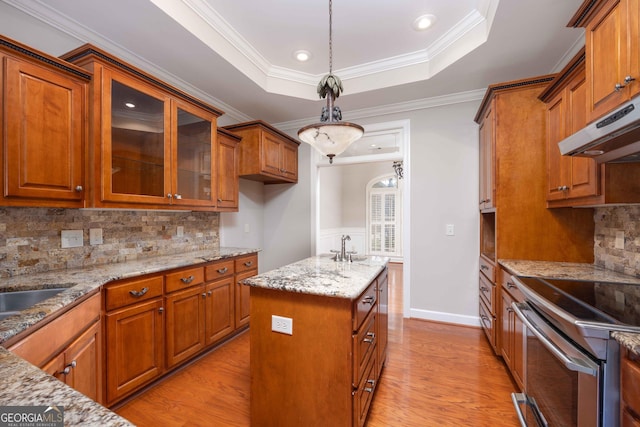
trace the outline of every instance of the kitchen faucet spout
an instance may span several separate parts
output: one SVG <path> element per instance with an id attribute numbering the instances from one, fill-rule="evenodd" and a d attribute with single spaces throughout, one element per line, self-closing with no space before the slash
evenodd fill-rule
<path id="1" fill-rule="evenodd" d="M 342 235 L 341 240 L 341 251 L 340 256 L 342 261 L 346 260 L 347 256 L 346 251 L 346 241 L 349 240 L 350 242 L 351 238 L 349 235 Z"/>

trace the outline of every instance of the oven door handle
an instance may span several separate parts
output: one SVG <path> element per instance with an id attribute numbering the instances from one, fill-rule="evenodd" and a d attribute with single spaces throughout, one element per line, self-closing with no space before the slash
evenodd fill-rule
<path id="1" fill-rule="evenodd" d="M 511 395 L 513 404 L 515 408 L 521 427 L 527 427 L 527 423 L 520 405 L 526 405 L 531 407 L 534 416 L 538 426 L 541 427 L 548 427 L 548 423 L 540 411 L 535 401 L 535 400 L 529 398 L 526 394 L 522 393 L 512 393 Z"/>
<path id="2" fill-rule="evenodd" d="M 560 342 L 567 341 L 549 327 L 544 333 L 541 329 L 534 324 L 544 325 L 544 321 L 536 314 L 524 303 L 517 303 L 513 302 L 512 307 L 516 314 L 528 329 L 539 339 L 541 343 L 565 365 L 568 369 L 577 372 L 581 372 L 593 376 L 597 376 L 598 372 L 598 365 L 576 349 L 572 349 L 571 354 L 568 354 L 556 345 L 546 334 L 555 335 L 556 340 Z M 569 344 L 565 350 L 573 346 Z"/>

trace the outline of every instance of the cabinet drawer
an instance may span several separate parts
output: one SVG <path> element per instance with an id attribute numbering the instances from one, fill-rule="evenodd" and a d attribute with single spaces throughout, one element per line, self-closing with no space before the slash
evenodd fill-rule
<path id="1" fill-rule="evenodd" d="M 360 427 L 364 426 L 375 389 L 377 385 L 377 380 L 375 367 L 376 363 L 375 356 L 369 360 L 356 392 L 353 397 L 354 401 L 354 425 Z"/>
<path id="2" fill-rule="evenodd" d="M 258 259 L 257 254 L 253 254 L 246 256 L 240 257 L 235 260 L 235 268 L 237 274 L 241 272 L 250 270 L 258 268 Z"/>
<path id="3" fill-rule="evenodd" d="M 232 276 L 235 272 L 235 265 L 234 260 L 228 260 L 214 263 L 205 267 L 205 278 L 207 282 L 213 281 L 222 278 Z"/>
<path id="4" fill-rule="evenodd" d="M 161 296 L 163 292 L 163 276 L 159 276 L 142 279 L 134 280 L 112 285 L 105 286 L 105 307 L 107 311 L 142 301 Z"/>
<path id="5" fill-rule="evenodd" d="M 495 282 L 496 278 L 495 273 L 495 264 L 484 257 L 480 255 L 479 262 L 479 268 L 480 272 L 486 276 L 491 282 Z"/>
<path id="6" fill-rule="evenodd" d="M 622 358 L 620 367 L 621 373 L 621 398 L 632 411 L 637 414 L 640 414 L 640 364 L 632 360 L 631 360 L 626 356 Z"/>
<path id="7" fill-rule="evenodd" d="M 187 269 L 168 274 L 165 277 L 165 285 L 167 293 L 188 288 L 189 287 L 201 284 L 204 282 L 204 267 L 199 267 L 197 268 Z"/>
<path id="8" fill-rule="evenodd" d="M 357 331 L 363 322 L 376 304 L 377 300 L 377 280 L 374 280 L 369 286 L 358 298 L 354 303 L 353 330 Z"/>
<path id="9" fill-rule="evenodd" d="M 495 347 L 495 320 L 491 313 L 488 310 L 485 305 L 481 300 L 479 304 L 479 310 L 480 322 L 483 329 L 492 347 Z"/>
<path id="10" fill-rule="evenodd" d="M 495 285 L 488 280 L 483 274 L 479 274 L 479 292 L 481 297 L 484 301 L 491 314 L 495 314 Z"/>
<path id="11" fill-rule="evenodd" d="M 353 384 L 357 385 L 360 381 L 378 341 L 376 334 L 376 314 L 374 310 L 365 321 L 362 326 L 356 334 L 354 334 L 354 355 L 353 359 L 354 363 L 353 380 Z"/>
<path id="12" fill-rule="evenodd" d="M 512 297 L 516 302 L 524 302 L 524 296 L 517 286 L 515 284 L 509 272 L 505 270 L 499 269 L 500 273 L 500 283 L 503 289 L 507 291 Z"/>

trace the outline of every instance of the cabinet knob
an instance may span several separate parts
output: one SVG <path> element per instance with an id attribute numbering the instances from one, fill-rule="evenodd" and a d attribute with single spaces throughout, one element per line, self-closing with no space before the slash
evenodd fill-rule
<path id="1" fill-rule="evenodd" d="M 83 187 L 81 185 L 77 185 L 75 188 L 76 193 L 77 192 L 81 192 L 83 191 Z"/>
<path id="2" fill-rule="evenodd" d="M 207 296 L 211 296 L 212 295 L 212 291 L 208 291 L 207 294 Z"/>
<path id="3" fill-rule="evenodd" d="M 164 307 L 160 307 L 158 310 L 159 313 L 163 313 L 164 311 Z"/>
<path id="4" fill-rule="evenodd" d="M 202 293 L 202 297 L 205 298 L 206 298 L 207 294 L 206 293 Z"/>
<path id="5" fill-rule="evenodd" d="M 176 193 L 175 193 L 173 197 L 177 200 L 181 200 L 182 198 L 182 196 L 180 194 Z"/>

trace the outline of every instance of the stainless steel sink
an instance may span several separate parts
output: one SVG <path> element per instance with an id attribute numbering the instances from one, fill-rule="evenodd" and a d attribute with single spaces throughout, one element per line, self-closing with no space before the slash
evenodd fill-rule
<path id="1" fill-rule="evenodd" d="M 9 292 L 0 292 L 0 320 L 18 313 L 23 310 L 29 308 L 38 303 L 56 295 L 68 288 L 52 288 L 50 289 L 45 289 L 21 291 Z"/>

